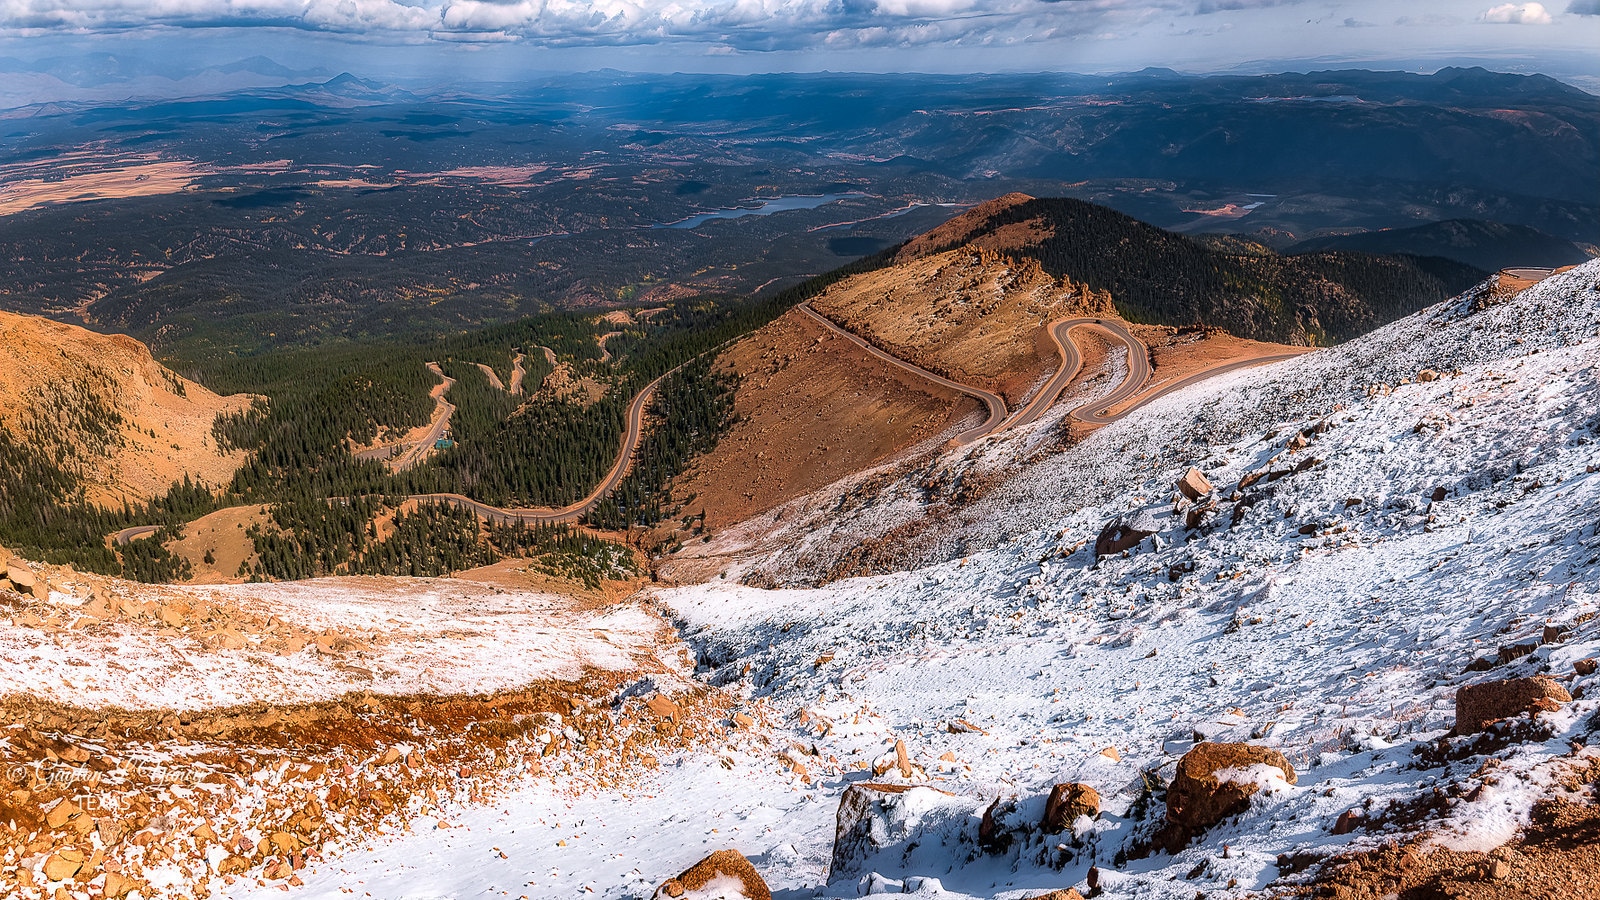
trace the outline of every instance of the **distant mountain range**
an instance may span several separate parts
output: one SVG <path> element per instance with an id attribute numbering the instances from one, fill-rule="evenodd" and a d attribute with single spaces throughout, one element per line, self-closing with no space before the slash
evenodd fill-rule
<path id="1" fill-rule="evenodd" d="M 51 56 L 28 61 L 12 57 L 0 58 L 0 110 L 42 103 L 94 103 L 132 99 L 155 100 L 200 96 L 276 87 L 294 82 L 328 78 L 333 73 L 321 68 L 293 69 L 260 55 L 220 65 L 195 66 L 176 61 L 160 61 L 122 54 L 97 53 L 66 56 Z"/>
<path id="2" fill-rule="evenodd" d="M 1284 252 L 1292 254 L 1331 251 L 1352 251 L 1377 254 L 1406 254 L 1447 258 L 1487 271 L 1516 266 L 1557 267 L 1580 264 L 1592 258 L 1574 242 L 1524 226 L 1469 219 L 1453 219 L 1414 227 L 1318 237 L 1294 244 Z"/>

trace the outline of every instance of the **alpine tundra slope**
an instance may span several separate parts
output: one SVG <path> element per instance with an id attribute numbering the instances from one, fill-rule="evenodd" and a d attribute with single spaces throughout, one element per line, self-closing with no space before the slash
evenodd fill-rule
<path id="1" fill-rule="evenodd" d="M 1592 262 L 1512 296 L 1486 285 L 1336 348 L 1207 380 L 1152 401 L 1068 449 L 1016 467 L 1006 483 L 939 527 L 966 552 L 922 568 L 802 589 L 763 590 L 730 582 L 654 589 L 651 595 L 696 653 L 698 679 L 725 692 L 768 742 L 713 738 L 662 758 L 660 770 L 629 787 L 572 795 L 532 780 L 487 806 L 429 811 L 403 832 L 308 867 L 299 897 L 642 896 L 716 849 L 740 850 L 779 897 L 844 897 L 888 893 L 1012 899 L 1070 887 L 1111 897 L 1380 896 L 1432 885 L 1440 896 L 1469 896 L 1483 878 L 1511 896 L 1593 896 L 1595 870 L 1559 866 L 1583 846 L 1540 844 L 1551 821 L 1592 821 L 1600 617 L 1600 262 Z M 1194 824 L 1190 808 L 1193 764 L 1180 779 L 1178 762 L 1202 741 L 1269 748 L 1211 779 L 1241 798 L 1218 820 Z M 1540 674 L 1551 689 L 1521 714 L 1477 734 L 1479 707 L 1458 718 L 1459 689 Z M 912 484 L 890 480 L 827 526 L 865 538 L 926 502 Z M 1053 785 L 1091 786 L 1099 804 L 1053 833 L 1040 828 Z M 1027 427 L 948 454 L 1022 452 Z M 706 896 L 753 896 L 733 882 Z"/>

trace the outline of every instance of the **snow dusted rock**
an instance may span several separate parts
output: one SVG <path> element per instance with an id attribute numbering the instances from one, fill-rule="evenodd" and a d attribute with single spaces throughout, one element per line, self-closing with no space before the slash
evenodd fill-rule
<path id="1" fill-rule="evenodd" d="M 1177 488 L 1182 495 L 1192 501 L 1197 501 L 1214 490 L 1212 484 L 1198 468 L 1191 466 L 1177 483 Z"/>
<path id="2" fill-rule="evenodd" d="M 1100 796 L 1096 789 L 1086 784 L 1078 783 L 1063 783 L 1054 785 L 1049 796 L 1041 826 L 1046 833 L 1057 834 L 1072 828 L 1075 821 L 1082 816 L 1093 818 L 1100 813 Z"/>
<path id="3" fill-rule="evenodd" d="M 1051 891 L 1045 894 L 1034 896 L 1027 899 L 1029 900 L 1084 900 L 1083 896 L 1075 889 L 1071 888 Z"/>
<path id="4" fill-rule="evenodd" d="M 1115 519 L 1108 523 L 1100 533 L 1095 544 L 1095 555 L 1098 557 L 1118 554 L 1137 546 L 1143 539 L 1159 532 L 1161 526 L 1147 510 L 1139 510 L 1127 516 Z"/>
<path id="5" fill-rule="evenodd" d="M 772 896 L 767 885 L 749 861 L 738 851 L 729 849 L 716 851 L 676 877 L 663 883 L 654 894 L 654 900 L 771 900 Z"/>
<path id="6" fill-rule="evenodd" d="M 1205 742 L 1195 746 L 1180 759 L 1167 796 L 1167 821 L 1179 831 L 1171 837 L 1179 843 L 1186 843 L 1188 838 L 1245 809 L 1249 798 L 1260 789 L 1260 776 L 1264 774 L 1257 767 L 1276 768 L 1290 785 L 1296 783 L 1297 777 L 1292 766 L 1281 753 L 1266 747 L 1240 743 L 1221 743 Z"/>
<path id="7" fill-rule="evenodd" d="M 857 878 L 875 870 L 916 872 L 919 862 L 945 870 L 971 819 L 979 813 L 978 803 L 931 787 L 890 784 L 860 783 L 850 786 L 841 798 L 828 883 Z"/>
<path id="8" fill-rule="evenodd" d="M 1530 711 L 1553 711 L 1573 699 L 1567 690 L 1552 679 L 1544 676 L 1510 679 L 1460 687 L 1456 696 L 1456 730 L 1460 735 L 1481 732 L 1496 720 L 1516 717 Z"/>

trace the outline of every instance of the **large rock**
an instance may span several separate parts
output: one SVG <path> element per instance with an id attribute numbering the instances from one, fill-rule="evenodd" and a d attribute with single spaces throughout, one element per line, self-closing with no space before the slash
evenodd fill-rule
<path id="1" fill-rule="evenodd" d="M 1167 796 L 1167 821 L 1179 829 L 1184 840 L 1247 808 L 1249 798 L 1260 789 L 1261 766 L 1276 768 L 1290 785 L 1296 783 L 1297 777 L 1293 768 L 1281 753 L 1266 747 L 1241 743 L 1202 742 L 1188 751 L 1180 760 Z"/>
<path id="2" fill-rule="evenodd" d="M 1047 834 L 1057 834 L 1072 828 L 1075 821 L 1081 816 L 1096 817 L 1100 809 L 1100 798 L 1095 788 L 1082 783 L 1063 783 L 1054 785 L 1048 798 L 1041 828 Z"/>
<path id="3" fill-rule="evenodd" d="M 37 578 L 28 568 L 15 562 L 8 563 L 6 574 L 13 587 L 19 592 L 36 596 L 40 596 L 41 592 Z"/>
<path id="4" fill-rule="evenodd" d="M 1192 501 L 1196 501 L 1212 492 L 1213 486 L 1203 473 L 1196 467 L 1190 467 L 1178 482 L 1176 486 L 1182 495 Z"/>
<path id="5" fill-rule="evenodd" d="M 1573 699 L 1568 691 L 1546 675 L 1504 680 L 1460 687 L 1456 696 L 1456 731 L 1460 734 L 1470 734 L 1482 731 L 1495 721 L 1519 716 L 1532 711 L 1552 711 Z"/>
<path id="6" fill-rule="evenodd" d="M 838 811 L 829 882 L 858 879 L 872 871 L 913 871 L 919 863 L 946 869 L 972 819 L 980 813 L 979 802 L 921 785 L 858 783 L 849 787 L 842 797 Z"/>
<path id="7" fill-rule="evenodd" d="M 1074 888 L 1068 888 L 1051 891 L 1047 893 L 1028 898 L 1028 900 L 1084 900 L 1083 896 Z"/>
<path id="8" fill-rule="evenodd" d="M 771 892 L 757 871 L 740 852 L 729 849 L 715 852 L 676 877 L 663 883 L 654 894 L 655 900 L 750 900 L 772 900 Z"/>
<path id="9" fill-rule="evenodd" d="M 1096 540 L 1095 553 L 1097 557 L 1117 554 L 1136 547 L 1145 538 L 1157 533 L 1161 528 L 1149 511 L 1141 510 L 1130 515 L 1114 519 L 1106 525 Z"/>

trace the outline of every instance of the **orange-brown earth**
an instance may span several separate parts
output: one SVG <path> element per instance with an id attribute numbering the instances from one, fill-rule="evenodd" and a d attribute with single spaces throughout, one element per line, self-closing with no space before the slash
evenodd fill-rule
<path id="1" fill-rule="evenodd" d="M 221 509 L 186 524 L 183 528 L 183 538 L 166 543 L 167 550 L 191 562 L 193 575 L 188 581 L 199 584 L 230 584 L 245 581 L 240 570 L 247 570 L 257 562 L 254 545 L 247 533 L 252 526 L 271 528 L 266 506 L 235 506 Z M 205 560 L 209 553 L 211 562 Z"/>
<path id="2" fill-rule="evenodd" d="M 716 366 L 743 375 L 734 401 L 739 420 L 711 453 L 702 456 L 673 485 L 673 497 L 685 503 L 683 515 L 706 514 L 702 525 L 713 530 L 742 520 L 794 497 L 810 493 L 847 474 L 869 468 L 943 432 L 980 411 L 976 401 L 872 357 L 797 311 L 792 311 L 721 353 Z"/>
<path id="3" fill-rule="evenodd" d="M 988 249 L 962 247 L 849 278 L 833 286 L 812 301 L 812 307 L 887 352 L 959 382 L 1000 393 L 1012 407 L 1035 386 L 1041 376 L 1059 365 L 1059 357 L 1044 330 L 1052 320 L 1075 315 L 1115 316 L 1109 294 L 1051 277 L 1035 260 L 1014 258 Z"/>
<path id="4" fill-rule="evenodd" d="M 185 475 L 210 485 L 224 484 L 245 459 L 243 451 L 223 452 L 217 445 L 211 429 L 218 413 L 247 410 L 253 398 L 246 396 L 221 397 L 157 364 L 144 344 L 124 335 L 105 335 L 43 318 L 0 312 L 0 347 L 4 347 L 8 364 L 0 369 L 0 428 L 63 461 L 62 466 L 83 480 L 87 500 L 104 505 L 119 505 L 125 499 L 136 502 L 161 494 Z"/>
<path id="5" fill-rule="evenodd" d="M 1565 900 L 1600 897 L 1600 807 L 1594 803 L 1597 786 L 1592 762 L 1581 783 L 1565 785 L 1572 796 L 1540 800 L 1532 809 L 1531 822 L 1515 839 L 1488 852 L 1458 851 L 1416 842 L 1386 844 L 1376 850 L 1335 858 L 1316 870 L 1310 885 L 1277 891 L 1273 897 L 1327 900 L 1385 900 L 1398 897 L 1432 900 Z"/>
<path id="6" fill-rule="evenodd" d="M 973 235 L 994 216 L 1008 209 L 1036 198 L 1024 193 L 1014 192 L 978 205 L 935 228 L 907 242 L 896 255 L 895 262 L 901 263 L 924 257 L 961 245 L 970 244 L 1003 252 L 1009 252 L 1050 235 L 1049 228 L 1037 220 L 1008 227 L 974 241 Z"/>

